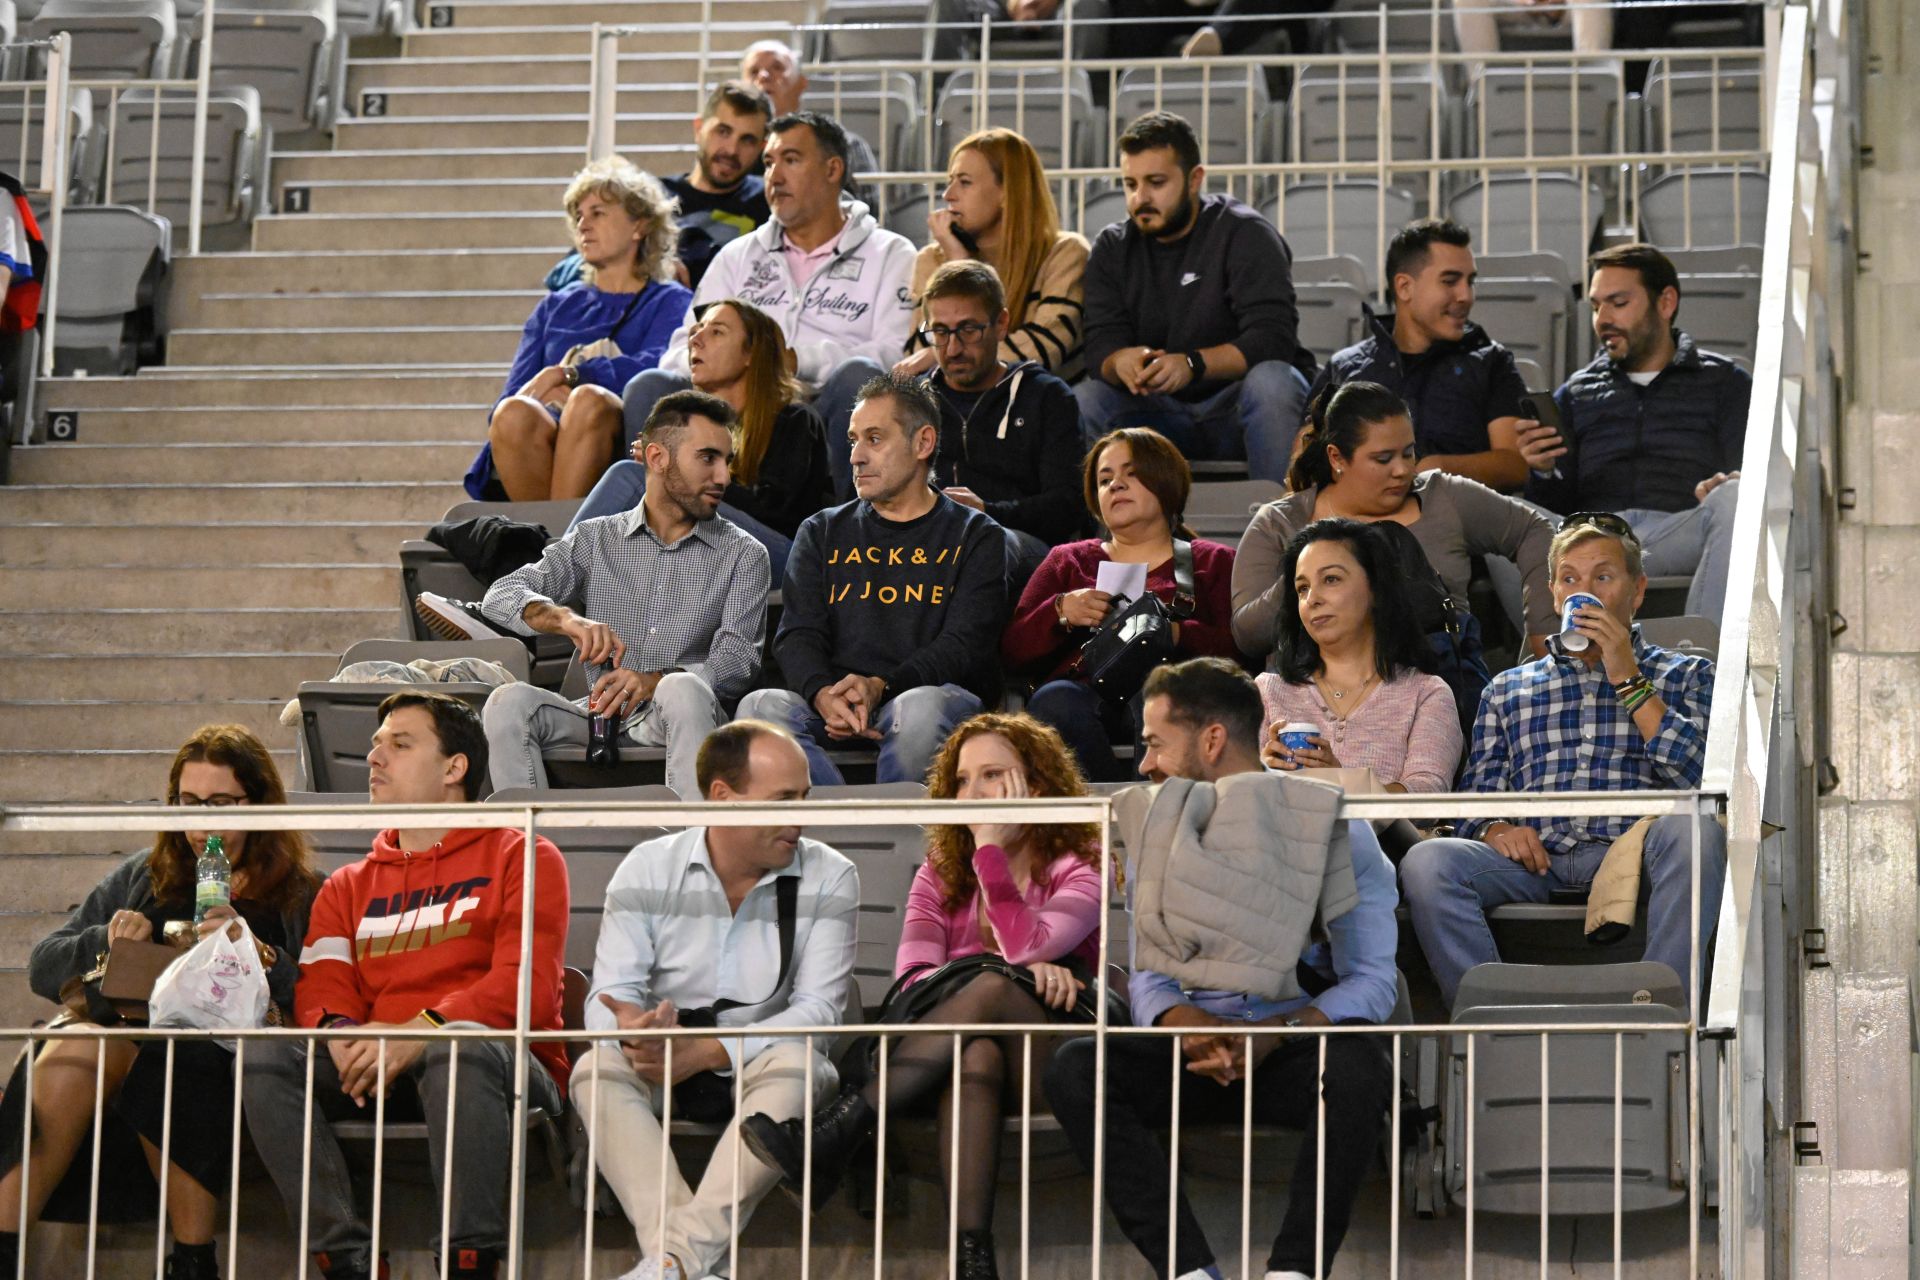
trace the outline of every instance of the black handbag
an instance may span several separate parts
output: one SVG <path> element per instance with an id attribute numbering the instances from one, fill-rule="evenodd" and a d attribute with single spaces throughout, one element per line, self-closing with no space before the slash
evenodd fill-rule
<path id="1" fill-rule="evenodd" d="M 732 1077 L 702 1070 L 672 1086 L 673 1112 L 682 1119 L 698 1123 L 724 1123 L 733 1116 L 734 1086 Z M 791 967 L 797 912 L 799 876 L 779 876 L 775 883 L 780 956 L 780 970 L 767 999 L 781 991 Z M 720 1013 L 756 1002 L 738 1001 L 722 998 L 709 1006 L 678 1011 L 677 1024 L 683 1027 L 717 1027 Z"/>
<path id="2" fill-rule="evenodd" d="M 1176 649 L 1174 626 L 1192 617 L 1197 603 L 1191 542 L 1176 539 L 1173 543 L 1174 594 L 1170 604 L 1164 604 L 1152 590 L 1144 590 L 1141 599 L 1129 602 L 1124 596 L 1115 599 L 1116 608 L 1084 644 L 1069 673 L 1085 681 L 1106 700 L 1121 703 L 1138 693 L 1152 669 L 1173 659 Z"/>

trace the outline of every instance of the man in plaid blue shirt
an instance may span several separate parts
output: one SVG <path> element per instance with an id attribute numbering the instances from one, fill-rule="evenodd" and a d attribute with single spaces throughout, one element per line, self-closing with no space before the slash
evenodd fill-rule
<path id="1" fill-rule="evenodd" d="M 1640 546 L 1619 516 L 1587 513 L 1569 517 L 1550 548 L 1550 572 L 1557 605 L 1579 592 L 1602 602 L 1576 609 L 1576 630 L 1590 641 L 1582 653 L 1569 653 L 1556 642 L 1549 656 L 1499 674 L 1483 695 L 1462 790 L 1476 792 L 1566 792 L 1696 788 L 1701 779 L 1714 672 L 1711 661 L 1675 653 L 1643 642 L 1632 620 L 1646 589 Z M 1465 820 L 1454 838 L 1426 840 L 1409 852 L 1401 866 L 1402 885 L 1417 935 L 1449 1007 L 1468 968 L 1499 959 L 1485 911 L 1506 903 L 1547 902 L 1553 890 L 1589 887 L 1612 842 L 1635 824 L 1631 817 Z M 1691 853 L 1697 828 L 1701 859 L 1700 960 L 1715 924 L 1724 873 L 1724 831 L 1715 820 L 1671 815 L 1654 820 L 1646 835 L 1641 873 L 1650 887 L 1645 959 L 1668 964 L 1684 983 L 1692 948 Z"/>

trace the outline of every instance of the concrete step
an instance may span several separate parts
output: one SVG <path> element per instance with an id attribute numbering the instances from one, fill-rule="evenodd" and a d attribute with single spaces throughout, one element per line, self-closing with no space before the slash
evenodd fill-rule
<path id="1" fill-rule="evenodd" d="M 142 480 L 151 483 L 189 483 L 216 478 L 224 482 L 385 481 L 433 482 L 462 475 L 479 445 L 466 441 L 388 444 L 361 441 L 349 444 L 323 443 L 214 444 L 174 443 L 143 449 L 138 470 Z M 111 443 L 53 445 L 22 451 L 15 459 L 14 482 L 22 484 L 107 484 L 127 475 L 126 449 Z"/>
<path id="2" fill-rule="evenodd" d="M 576 114 L 584 117 L 591 109 L 587 84 L 546 84 L 529 81 L 525 83 L 410 87 L 374 83 L 361 92 L 379 94 L 385 118 L 536 116 Z M 691 122 L 704 104 L 705 96 L 692 82 L 670 83 L 637 80 L 621 84 L 618 100 L 619 112 L 667 115 L 678 113 Z"/>
<path id="3" fill-rule="evenodd" d="M 804 20 L 806 6 L 786 0 L 715 0 L 710 5 L 691 0 L 629 0 L 625 3 L 591 4 L 575 0 L 454 0 L 446 6 L 451 10 L 452 25 L 435 31 L 498 28 L 644 24 L 650 29 L 674 27 L 697 34 L 700 24 L 790 24 Z"/>
<path id="4" fill-rule="evenodd" d="M 435 328 L 403 327 L 381 328 L 345 328 L 257 331 L 263 342 L 297 354 L 304 367 L 365 364 L 384 360 L 393 365 L 411 364 L 435 366 L 458 362 L 496 365 L 504 375 L 518 346 L 521 323 L 503 325 Z M 228 359 L 238 363 L 258 359 L 258 352 L 246 346 L 250 331 L 245 329 L 175 331 L 170 341 L 172 352 L 212 366 Z"/>
<path id="5" fill-rule="evenodd" d="M 77 609 L 0 612 L 0 648 L 15 654 L 119 653 L 142 648 L 148 651 L 204 651 L 215 636 L 222 651 L 267 653 L 343 651 L 357 640 L 374 638 L 409 639 L 411 633 L 399 609 L 397 590 L 391 606 L 369 609 L 209 608 Z"/>
<path id="6" fill-rule="evenodd" d="M 125 858 L 109 852 L 60 855 L 42 853 L 0 855 L 0 882 L 9 886 L 8 906 L 11 911 L 59 913 L 55 928 Z M 27 957 L 23 954 L 0 954 L 0 967 L 24 966 Z M 113 837 L 93 834 L 92 842 L 110 841 Z M 0 1025 L 17 1025 L 7 1021 Z"/>
<path id="7" fill-rule="evenodd" d="M 591 23 L 567 26 L 537 25 L 510 27 L 422 29 L 407 33 L 401 55 L 408 58 L 437 58 L 483 56 L 506 56 L 518 51 L 530 58 L 589 55 L 592 47 Z M 653 52 L 698 56 L 703 38 L 700 30 L 681 29 L 647 33 L 646 48 Z M 768 32 L 764 29 L 758 32 L 713 33 L 709 39 L 711 67 L 732 69 L 740 50 Z"/>
<path id="8" fill-rule="evenodd" d="M 210 689 L 220 689 L 222 696 L 240 699 L 283 699 L 293 697 L 302 681 L 328 679 L 337 668 L 338 654 L 312 652 L 284 654 L 234 654 L 230 653 L 0 656 L 0 700 L 43 700 L 62 697 L 133 700 L 180 697 Z"/>
<path id="9" fill-rule="evenodd" d="M 308 185 L 308 211 L 317 214 L 368 213 L 454 213 L 493 211 L 550 213 L 561 208 L 567 181 L 566 177 L 477 180 L 469 178 L 418 180 L 352 180 L 317 182 Z"/>
<path id="10" fill-rule="evenodd" d="M 269 411 L 276 408 L 327 407 L 333 410 L 363 406 L 392 411 L 408 405 L 482 404 L 491 407 L 503 389 L 505 366 L 483 373 L 413 370 L 391 372 L 374 379 L 342 371 L 311 371 L 252 374 L 226 370 L 209 374 L 162 376 L 158 370 L 149 370 L 135 378 L 57 379 L 40 383 L 40 398 L 49 409 L 178 410 L 213 408 Z M 83 440 L 87 420 L 82 418 Z"/>
<path id="11" fill-rule="evenodd" d="M 339 250 L 375 245 L 385 249 L 430 250 L 449 242 L 472 247 L 532 249 L 551 245 L 549 265 L 571 247 L 563 214 L 557 207 L 545 212 L 507 213 L 498 212 L 397 214 L 267 215 L 255 221 L 255 246 L 268 250 Z M 487 286 L 461 279 L 472 287 Z M 443 274 L 443 281 L 459 278 Z"/>
<path id="12" fill-rule="evenodd" d="M 534 282 L 520 290 L 480 290 L 298 293 L 216 293 L 176 302 L 171 308 L 174 332 L 199 328 L 222 329 L 249 327 L 297 329 L 351 327 L 431 326 L 469 324 L 520 326 L 546 293 Z M 396 185 L 385 189 L 398 197 L 402 190 Z"/>
<path id="13" fill-rule="evenodd" d="M 273 154 L 271 175 L 275 208 L 284 207 L 284 188 L 322 181 L 338 182 L 473 179 L 477 172 L 500 178 L 547 178 L 564 183 L 584 165 L 584 135 L 563 146 L 520 148 L 422 148 Z M 657 158 L 686 153 L 685 138 L 657 148 L 623 148 L 621 153 L 643 168 L 654 169 Z"/>
<path id="14" fill-rule="evenodd" d="M 526 115 L 503 119 L 496 116 L 388 117 L 342 120 L 336 127 L 337 144 L 344 149 L 430 148 L 435 147 L 478 148 L 493 145 L 507 147 L 575 148 L 578 155 L 584 150 L 587 136 L 587 114 L 583 112 L 534 116 Z M 630 114 L 623 109 L 616 124 L 616 144 L 624 151 L 627 146 L 686 147 L 689 136 L 689 113 L 684 111 L 650 114 Z"/>
<path id="15" fill-rule="evenodd" d="M 127 524 L 173 525 L 189 511 L 216 525 L 227 520 L 254 523 L 265 521 L 312 522 L 331 525 L 354 521 L 387 522 L 399 519 L 429 523 L 467 495 L 456 481 L 438 484 L 405 482 L 268 484 L 163 484 L 15 486 L 0 487 L 0 526 L 13 523 L 90 522 L 108 513 Z"/>
<path id="16" fill-rule="evenodd" d="M 97 803 L 164 799 L 170 765 L 178 743 L 163 749 L 106 750 L 30 750 L 0 749 L 0 804 L 72 802 Z M 288 745 L 272 752 L 277 768 L 290 785 L 297 769 L 294 750 Z M 183 741 L 191 729 L 178 735 Z"/>
<path id="17" fill-rule="evenodd" d="M 97 444 L 206 443 L 349 442 L 426 443 L 463 438 L 483 438 L 492 400 L 462 404 L 376 408 L 349 405 L 271 409 L 240 405 L 142 409 L 90 409 L 82 413 L 80 443 Z"/>
<path id="18" fill-rule="evenodd" d="M 375 286 L 388 290 L 434 290 L 452 285 L 467 289 L 522 289 L 537 286 L 570 243 L 563 215 L 556 202 L 551 214 L 551 224 L 520 249 L 436 247 L 435 253 L 423 254 L 416 248 L 375 248 L 360 242 L 343 251 L 315 253 L 310 245 L 294 251 L 215 255 L 184 259 L 177 267 L 173 288 L 194 293 L 282 293 L 337 292 L 346 288 Z"/>
<path id="19" fill-rule="evenodd" d="M 0 527 L 0 545 L 5 547 L 7 564 L 19 567 L 84 567 L 106 563 L 130 565 L 165 566 L 179 562 L 182 548 L 208 543 L 206 524 L 135 526 L 112 524 L 19 524 Z M 427 525 L 402 522 L 356 525 L 265 523 L 221 523 L 217 538 L 218 552 L 235 563 L 395 563 L 399 543 L 422 535 Z"/>
<path id="20" fill-rule="evenodd" d="M 511 54 L 351 59 L 349 63 L 346 101 L 357 109 L 362 91 L 405 88 L 464 88 L 489 85 L 507 87 L 526 85 L 585 87 L 591 81 L 591 63 L 584 47 L 571 52 L 540 56 Z M 619 56 L 619 81 L 624 93 L 628 87 L 685 87 L 689 104 L 700 66 L 699 56 L 624 49 Z M 719 78 L 715 62 L 709 58 L 710 78 Z"/>
<path id="21" fill-rule="evenodd" d="M 23 611 L 50 604 L 101 609 L 134 608 L 169 600 L 203 607 L 224 601 L 244 601 L 253 608 L 317 607 L 373 610 L 399 604 L 399 576 L 393 563 L 356 565 L 267 564 L 257 565 L 100 566 L 88 568 L 0 567 L 0 609 Z"/>
<path id="22" fill-rule="evenodd" d="M 278 723 L 280 701 L 191 698 L 177 701 L 142 701 L 118 700 L 37 702 L 19 701 L 0 702 L 0 717 L 7 725 L 10 750 L 72 750 L 77 742 L 89 749 L 125 749 L 154 750 L 174 748 L 202 726 L 212 723 L 233 723 L 248 728 L 267 745 L 287 750 L 294 745 L 294 731 Z"/>

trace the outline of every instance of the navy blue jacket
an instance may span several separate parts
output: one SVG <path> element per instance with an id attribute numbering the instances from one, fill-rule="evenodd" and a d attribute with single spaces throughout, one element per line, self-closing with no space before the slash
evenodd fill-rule
<path id="1" fill-rule="evenodd" d="M 1005 527 L 1019 529 L 1053 546 L 1085 536 L 1091 527 L 1082 492 L 1081 466 L 1085 450 L 1077 402 L 1069 386 L 1042 366 L 1029 360 L 1006 368 L 1002 381 L 981 397 L 967 416 L 946 393 L 943 373 L 937 367 L 928 378 L 943 412 L 933 474 L 935 486 L 957 485 L 972 489 L 982 500 L 987 514 Z"/>
<path id="2" fill-rule="evenodd" d="M 1487 424 L 1501 418 L 1522 416 L 1520 401 L 1527 390 L 1510 351 L 1470 321 L 1460 341 L 1437 342 L 1424 353 L 1409 355 L 1400 351 L 1394 342 L 1392 312 L 1378 315 L 1367 309 L 1371 333 L 1362 341 L 1335 354 L 1322 369 L 1309 395 L 1309 401 L 1323 389 L 1354 381 L 1372 381 L 1391 389 L 1410 405 L 1418 455 L 1480 453 L 1491 448 Z"/>
<path id="3" fill-rule="evenodd" d="M 1568 450 L 1551 478 L 1529 477 L 1527 498 L 1563 515 L 1582 510 L 1613 511 L 1644 509 L 1672 512 L 1695 506 L 1694 486 L 1715 473 L 1737 469 L 1741 464 L 1752 377 L 1730 358 L 1699 350 L 1689 334 L 1676 330 L 1677 353 L 1645 388 L 1636 384 L 1602 351 L 1589 366 L 1574 373 L 1555 394 Z"/>

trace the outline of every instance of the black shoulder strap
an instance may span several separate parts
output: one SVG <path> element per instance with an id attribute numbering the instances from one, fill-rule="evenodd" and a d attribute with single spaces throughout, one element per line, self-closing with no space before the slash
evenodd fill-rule
<path id="1" fill-rule="evenodd" d="M 766 999 L 770 999 L 784 987 L 791 967 L 797 916 L 797 903 L 800 875 L 781 875 L 776 880 L 777 926 L 779 935 L 780 965 L 777 978 Z M 724 998 L 715 1001 L 711 1008 L 716 1013 L 744 1006 L 748 1003 Z M 766 1003 L 764 999 L 751 1003 Z"/>
<path id="2" fill-rule="evenodd" d="M 1175 539 L 1173 543 L 1173 555 L 1174 595 L 1169 609 L 1175 619 L 1182 621 L 1191 618 L 1197 607 L 1193 551 L 1190 541 Z"/>

